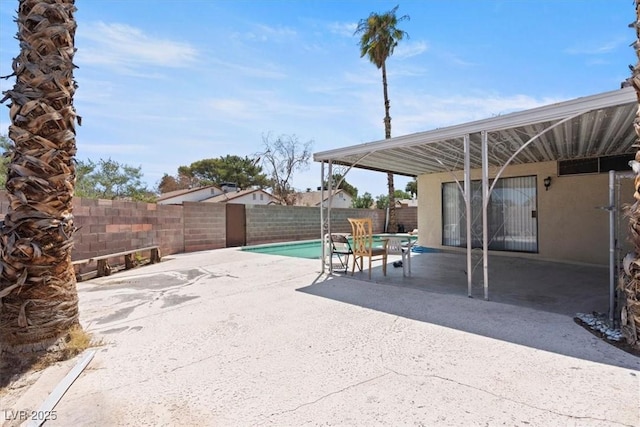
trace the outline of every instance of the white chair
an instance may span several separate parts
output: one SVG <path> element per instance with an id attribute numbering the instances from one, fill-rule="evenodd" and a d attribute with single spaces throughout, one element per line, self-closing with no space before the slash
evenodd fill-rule
<path id="1" fill-rule="evenodd" d="M 411 257 L 411 240 L 407 244 L 406 239 L 395 237 L 390 237 L 387 241 L 387 253 L 390 255 L 394 254 L 401 255 L 402 259 L 403 277 L 411 276 L 411 263 L 410 265 Z"/>

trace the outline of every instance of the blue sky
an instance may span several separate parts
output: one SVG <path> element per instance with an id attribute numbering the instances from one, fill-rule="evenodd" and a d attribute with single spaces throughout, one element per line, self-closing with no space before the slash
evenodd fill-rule
<path id="1" fill-rule="evenodd" d="M 409 34 L 387 62 L 393 136 L 423 131 L 616 89 L 630 74 L 628 65 L 637 62 L 631 45 L 636 34 L 627 25 L 634 20 L 635 10 L 632 0 L 482 0 L 382 1 L 256 0 L 252 1 L 180 0 L 78 0 L 76 44 L 77 84 L 75 106 L 83 121 L 77 132 L 78 159 L 111 159 L 133 166 L 141 166 L 147 184 L 154 188 L 164 173 L 175 175 L 178 167 L 202 159 L 230 155 L 251 156 L 261 150 L 263 135 L 295 135 L 302 141 L 313 140 L 313 152 L 384 139 L 381 71 L 359 55 L 358 38 L 352 35 L 358 20 L 374 12 L 382 13 L 399 4 L 398 14 L 411 16 L 399 26 Z M 0 76 L 11 74 L 11 60 L 18 52 L 14 19 L 18 1 L 0 0 Z M 387 191 L 385 174 L 353 170 L 346 179 L 362 193 L 369 191 L 374 197 Z M 320 165 L 312 162 L 308 170 L 296 174 L 292 185 L 301 190 L 320 185 Z M 4 109 L 0 117 L 0 133 L 7 134 L 9 109 Z M 12 88 L 14 79 L 0 80 L 0 90 Z M 409 179 L 397 176 L 396 187 L 403 189 Z"/>

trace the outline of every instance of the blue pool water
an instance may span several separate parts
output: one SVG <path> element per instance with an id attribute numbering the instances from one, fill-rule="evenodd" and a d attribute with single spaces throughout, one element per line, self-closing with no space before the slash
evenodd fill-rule
<path id="1" fill-rule="evenodd" d="M 248 246 L 241 248 L 244 251 L 267 254 L 286 256 L 310 259 L 320 259 L 322 255 L 322 245 L 320 239 L 314 240 L 294 242 L 277 243 L 253 246 Z M 374 236 L 374 242 L 381 242 L 382 235 Z M 417 235 L 411 239 L 417 239 Z"/>

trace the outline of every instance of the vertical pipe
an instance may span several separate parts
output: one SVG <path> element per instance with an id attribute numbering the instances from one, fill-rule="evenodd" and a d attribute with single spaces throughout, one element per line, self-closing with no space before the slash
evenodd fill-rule
<path id="1" fill-rule="evenodd" d="M 321 242 L 322 250 L 321 261 L 322 264 L 321 271 L 324 275 L 325 270 L 326 256 L 325 230 L 324 229 L 324 207 L 322 203 L 320 203 L 320 212 Z M 324 193 L 323 189 L 324 187 L 323 182 L 324 184 L 324 160 L 321 163 L 321 188 L 320 192 L 321 200 L 323 200 Z"/>
<path id="2" fill-rule="evenodd" d="M 333 161 L 329 160 L 328 165 L 328 178 L 327 176 L 328 188 L 327 213 L 327 232 L 330 242 L 331 236 L 331 217 L 332 193 L 333 195 L 332 186 L 332 162 Z M 329 274 L 333 274 L 333 245 L 329 243 Z M 323 203 L 323 199 L 321 199 L 321 206 Z M 323 183 L 323 189 L 324 187 L 324 181 Z"/>
<path id="3" fill-rule="evenodd" d="M 615 313 L 615 248 L 616 244 L 615 239 L 615 223 L 617 207 L 615 203 L 615 176 L 616 174 L 614 170 L 610 170 L 609 173 L 609 261 L 610 275 L 609 279 L 610 283 L 609 290 L 609 318 L 610 326 L 613 326 Z"/>
<path id="4" fill-rule="evenodd" d="M 471 220 L 472 222 L 471 214 L 471 190 L 470 167 L 470 137 L 468 133 L 464 137 L 464 186 L 465 196 L 467 247 L 467 271 L 468 293 L 468 297 L 472 298 L 472 249 Z"/>
<path id="5" fill-rule="evenodd" d="M 483 210 L 482 214 L 483 226 L 483 275 L 484 299 L 489 300 L 488 289 L 488 211 L 487 213 L 488 208 L 490 193 L 488 177 L 488 170 L 489 166 L 488 161 L 488 135 L 486 131 L 481 131 L 482 157 L 482 202 Z"/>

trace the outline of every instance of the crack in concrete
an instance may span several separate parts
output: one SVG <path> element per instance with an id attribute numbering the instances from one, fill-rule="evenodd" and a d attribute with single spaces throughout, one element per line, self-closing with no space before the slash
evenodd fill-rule
<path id="1" fill-rule="evenodd" d="M 346 391 L 359 386 L 382 378 L 391 374 L 391 371 L 386 373 L 382 374 L 354 384 L 352 384 L 343 388 L 326 394 L 312 401 L 301 404 L 296 407 L 292 409 L 282 411 L 273 413 L 266 417 L 266 421 L 272 417 L 295 412 L 300 409 L 304 407 L 313 405 L 331 396 L 342 393 Z"/>
<path id="2" fill-rule="evenodd" d="M 434 378 L 449 382 L 485 393 L 501 399 L 537 410 L 554 414 L 560 416 L 566 417 L 577 420 L 592 420 L 611 423 L 627 427 L 635 427 L 632 425 L 626 424 L 608 419 L 586 416 L 581 416 L 562 413 L 550 409 L 538 407 L 530 404 L 503 396 L 493 392 L 448 378 L 436 375 L 419 375 L 428 378 Z M 412 375 L 401 373 L 389 368 L 384 367 L 389 371 L 399 376 L 407 377 L 411 377 Z"/>

